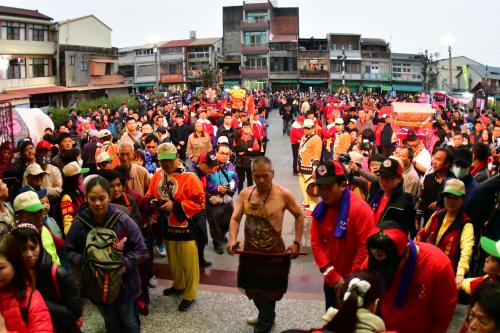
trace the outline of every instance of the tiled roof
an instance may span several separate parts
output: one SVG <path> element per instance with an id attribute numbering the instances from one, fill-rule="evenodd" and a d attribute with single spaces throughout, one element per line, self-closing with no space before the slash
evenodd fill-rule
<path id="1" fill-rule="evenodd" d="M 41 13 L 36 10 L 25 9 L 12 7 L 2 6 L 0 6 L 0 15 L 11 16 L 37 19 L 51 21 L 54 19 L 50 17 Z"/>

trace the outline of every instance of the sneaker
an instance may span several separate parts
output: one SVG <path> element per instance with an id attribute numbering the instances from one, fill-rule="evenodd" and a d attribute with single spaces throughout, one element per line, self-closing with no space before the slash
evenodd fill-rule
<path id="1" fill-rule="evenodd" d="M 171 287 L 163 290 L 163 295 L 165 296 L 178 295 L 182 294 L 183 290 L 179 290 L 174 288 L 175 287 Z"/>
<path id="2" fill-rule="evenodd" d="M 250 325 L 255 326 L 258 322 L 258 315 L 256 315 L 247 319 L 247 324 Z"/>
<path id="3" fill-rule="evenodd" d="M 158 284 L 157 278 L 154 275 L 149 281 L 149 287 L 151 288 L 155 288 Z"/>
<path id="4" fill-rule="evenodd" d="M 158 251 L 160 256 L 162 257 L 166 257 L 166 255 L 167 255 L 165 246 L 162 242 L 162 244 L 158 245 Z"/>
<path id="5" fill-rule="evenodd" d="M 202 268 L 206 268 L 212 266 L 212 262 L 211 262 L 204 260 L 199 262 L 199 267 Z"/>
<path id="6" fill-rule="evenodd" d="M 178 310 L 181 311 L 187 311 L 193 306 L 194 302 L 194 300 L 189 300 L 183 299 L 179 305 Z"/>

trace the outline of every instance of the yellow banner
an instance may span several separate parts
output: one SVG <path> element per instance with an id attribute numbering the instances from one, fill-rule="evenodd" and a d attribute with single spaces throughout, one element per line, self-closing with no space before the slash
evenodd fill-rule
<path id="1" fill-rule="evenodd" d="M 463 65 L 462 67 L 462 71 L 465 83 L 466 90 L 469 90 L 469 86 L 468 71 L 468 67 L 467 65 Z"/>

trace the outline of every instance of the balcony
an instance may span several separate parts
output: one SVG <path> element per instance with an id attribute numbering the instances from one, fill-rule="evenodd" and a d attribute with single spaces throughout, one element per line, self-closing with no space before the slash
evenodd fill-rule
<path id="1" fill-rule="evenodd" d="M 184 54 L 182 53 L 175 53 L 171 54 L 160 54 L 160 61 L 162 62 L 183 61 L 184 59 Z"/>
<path id="2" fill-rule="evenodd" d="M 327 59 L 329 56 L 329 52 L 327 51 L 318 51 L 314 50 L 314 51 L 305 50 L 301 50 L 298 54 L 299 54 L 299 59 Z"/>
<path id="3" fill-rule="evenodd" d="M 265 31 L 269 29 L 269 20 L 260 20 L 258 21 L 251 22 L 247 21 L 241 21 L 240 26 L 242 31 Z"/>
<path id="4" fill-rule="evenodd" d="M 268 45 L 267 43 L 265 44 L 241 44 L 241 53 L 244 54 L 264 54 L 268 53 L 269 49 L 268 50 Z"/>
<path id="5" fill-rule="evenodd" d="M 242 76 L 256 78 L 267 78 L 268 74 L 268 67 L 245 67 L 241 66 L 241 72 Z"/>
<path id="6" fill-rule="evenodd" d="M 398 73 L 394 73 L 392 74 L 392 78 L 394 81 L 407 82 L 419 82 L 419 83 L 423 81 L 422 75 L 421 74 L 417 74 L 405 73 L 406 74 Z M 415 78 L 414 76 L 415 74 Z"/>
<path id="7" fill-rule="evenodd" d="M 326 70 L 315 70 L 317 71 L 309 70 L 300 70 L 299 75 L 300 78 L 303 79 L 326 79 L 326 81 L 329 77 L 329 72 Z"/>
<path id="8" fill-rule="evenodd" d="M 184 82 L 184 78 L 182 74 L 163 74 L 165 75 L 161 75 L 161 82 L 164 83 L 173 83 Z"/>
<path id="9" fill-rule="evenodd" d="M 126 80 L 125 79 L 123 75 L 114 74 L 116 75 L 108 75 L 90 76 L 89 84 L 92 85 L 111 84 L 122 83 Z"/>
<path id="10" fill-rule="evenodd" d="M 270 57 L 291 57 L 296 58 L 297 56 L 297 51 L 296 49 L 294 50 L 271 50 L 270 53 Z"/>
<path id="11" fill-rule="evenodd" d="M 338 59 L 338 57 L 342 57 L 343 53 L 344 52 L 348 60 L 361 60 L 361 51 L 359 50 L 330 50 L 330 59 Z"/>
<path id="12" fill-rule="evenodd" d="M 362 51 L 361 54 L 363 59 L 389 59 L 390 57 L 390 53 L 386 52 L 376 52 L 366 51 Z"/>
<path id="13" fill-rule="evenodd" d="M 266 1 L 244 1 L 243 4 L 243 9 L 246 11 L 256 11 L 267 10 L 270 8 L 270 4 Z"/>
<path id="14" fill-rule="evenodd" d="M 298 79 L 298 72 L 296 71 L 271 71 L 269 74 L 269 79 L 289 79 L 294 80 Z"/>
<path id="15" fill-rule="evenodd" d="M 377 81 L 390 81 L 390 74 L 388 73 L 363 73 L 362 75 L 362 79 L 364 80 Z"/>
<path id="16" fill-rule="evenodd" d="M 50 86 L 56 84 L 56 76 L 52 76 L 48 77 L 27 78 L 17 79 L 0 79 L 0 91 L 3 91 L 4 89 L 27 88 L 45 86 Z"/>
<path id="17" fill-rule="evenodd" d="M 43 41 L 37 41 L 15 40 L 10 40 L 2 39 L 0 45 L 0 54 L 11 55 L 21 54 L 22 55 L 54 55 L 56 52 L 56 46 L 55 42 Z"/>
<path id="18" fill-rule="evenodd" d="M 237 80 L 241 79 L 241 72 L 224 72 L 223 75 L 223 79 L 226 80 Z"/>
<path id="19" fill-rule="evenodd" d="M 346 80 L 361 80 L 362 74 L 360 73 L 345 73 L 345 76 L 344 76 Z M 342 78 L 342 73 L 338 72 L 333 72 L 335 73 L 330 73 L 330 79 L 333 80 L 341 80 Z"/>

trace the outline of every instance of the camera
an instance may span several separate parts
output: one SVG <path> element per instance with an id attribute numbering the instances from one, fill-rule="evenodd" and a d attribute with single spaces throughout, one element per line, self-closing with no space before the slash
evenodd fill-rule
<path id="1" fill-rule="evenodd" d="M 338 157 L 338 161 L 344 164 L 346 164 L 350 163 L 351 159 L 351 156 L 347 153 L 340 153 Z"/>

